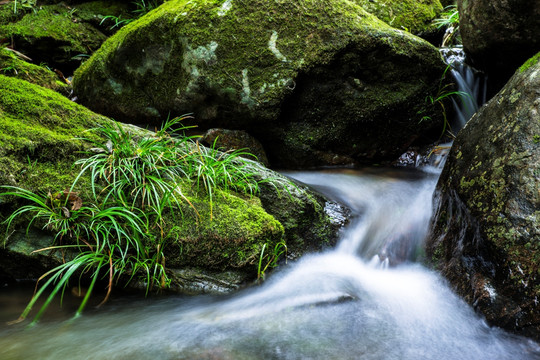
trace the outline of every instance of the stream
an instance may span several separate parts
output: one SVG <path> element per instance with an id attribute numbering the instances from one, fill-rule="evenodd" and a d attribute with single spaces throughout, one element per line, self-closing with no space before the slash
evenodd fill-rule
<path id="1" fill-rule="evenodd" d="M 0 325 L 0 359 L 224 359 L 238 360 L 265 359 L 438 359 L 540 359 L 540 346 L 533 341 L 492 328 L 452 291 L 440 276 L 422 265 L 422 246 L 431 216 L 432 195 L 438 176 L 438 169 L 391 169 L 340 170 L 286 173 L 288 175 L 313 187 L 353 209 L 353 219 L 343 232 L 336 248 L 323 253 L 308 255 L 275 271 L 262 285 L 249 288 L 233 295 L 185 297 L 115 299 L 101 309 L 88 311 L 83 316 L 71 321 L 61 314 L 44 320 L 30 329 L 21 324 L 9 326 Z M 22 309 L 27 298 L 17 302 L 12 295 L 0 294 L 0 308 Z M 8 316 L 3 309 L 2 319 Z"/>

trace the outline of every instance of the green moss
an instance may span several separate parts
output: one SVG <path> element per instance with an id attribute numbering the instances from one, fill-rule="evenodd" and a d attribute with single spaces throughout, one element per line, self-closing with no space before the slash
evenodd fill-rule
<path id="1" fill-rule="evenodd" d="M 13 53 L 5 48 L 0 48 L 0 74 L 12 77 L 16 77 L 27 81 L 31 83 L 45 87 L 65 95 L 69 94 L 70 86 L 63 81 L 61 81 L 57 74 L 44 67 L 35 65 L 22 60 Z"/>
<path id="2" fill-rule="evenodd" d="M 31 11 L 31 9 L 24 8 L 19 11 L 16 13 L 14 12 L 14 8 L 12 3 L 8 3 L 6 4 L 0 4 L 0 25 L 4 25 L 18 20 Z"/>
<path id="3" fill-rule="evenodd" d="M 424 0 L 422 1 L 414 0 L 352 0 L 361 6 L 367 11 L 373 14 L 393 27 L 406 30 L 412 33 L 419 33 L 435 27 L 432 23 L 432 20 L 438 17 L 444 8 L 438 0 Z"/>
<path id="4" fill-rule="evenodd" d="M 104 16 L 121 16 L 123 17 L 128 15 L 128 9 L 129 5 L 127 2 L 111 1 L 91 1 L 89 2 L 85 2 L 81 4 L 77 4 L 73 7 L 77 10 L 75 10 L 74 16 L 83 21 L 90 22 L 101 22 Z"/>
<path id="5" fill-rule="evenodd" d="M 79 156 L 77 152 L 85 149 L 85 144 L 76 138 L 82 135 L 89 128 L 94 127 L 107 119 L 93 113 L 79 105 L 52 91 L 29 83 L 22 80 L 0 75 L 0 144 L 0 184 L 16 185 L 35 191 L 61 190 L 69 186 L 73 179 L 69 177 L 74 174 L 71 163 Z"/>
<path id="6" fill-rule="evenodd" d="M 529 59 L 519 68 L 519 72 L 523 72 L 527 70 L 532 66 L 535 65 L 539 60 L 540 62 L 540 52 L 538 52 L 538 53 Z"/>
<path id="7" fill-rule="evenodd" d="M 84 23 L 74 22 L 69 8 L 61 5 L 41 6 L 38 11 L 28 13 L 19 21 L 0 26 L 0 38 L 8 38 L 15 43 L 18 50 L 35 59 L 42 59 L 54 65 L 69 63 L 72 57 L 81 54 L 87 54 L 98 48 L 105 39 L 105 36 L 94 28 Z M 50 52 L 54 47 L 55 53 Z"/>
<path id="8" fill-rule="evenodd" d="M 248 199 L 242 198 L 235 194 L 219 191 L 215 194 L 211 210 L 208 197 L 194 194 L 188 197 L 193 207 L 186 204 L 183 209 L 183 220 L 172 227 L 171 235 L 182 249 L 182 255 L 175 259 L 170 260 L 177 266 L 181 265 L 197 266 L 212 269 L 239 268 L 250 268 L 254 270 L 264 243 L 271 249 L 279 242 L 283 240 L 284 229 L 280 222 L 266 212 L 261 206 L 260 200 L 254 197 Z"/>

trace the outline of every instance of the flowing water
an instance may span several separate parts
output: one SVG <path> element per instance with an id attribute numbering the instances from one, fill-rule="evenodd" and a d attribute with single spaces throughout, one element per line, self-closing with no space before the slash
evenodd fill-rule
<path id="1" fill-rule="evenodd" d="M 431 198 L 437 177 L 437 173 L 397 169 L 376 171 L 304 172 L 288 174 L 349 205 L 355 216 L 344 231 L 336 248 L 325 253 L 308 255 L 272 274 L 264 284 L 233 295 L 221 297 L 171 297 L 164 299 L 131 300 L 118 299 L 97 311 L 91 311 L 72 321 L 50 319 L 27 329 L 21 324 L 0 328 L 0 359 L 239 359 L 438 359 L 540 359 L 540 347 L 530 340 L 510 335 L 498 329 L 490 327 L 453 293 L 442 278 L 415 261 L 422 257 L 422 244 L 431 214 Z"/>

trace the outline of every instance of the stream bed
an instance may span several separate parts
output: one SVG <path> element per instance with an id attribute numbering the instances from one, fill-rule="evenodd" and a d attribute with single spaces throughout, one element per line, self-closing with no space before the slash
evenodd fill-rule
<path id="1" fill-rule="evenodd" d="M 252 287 L 232 295 L 154 298 L 118 298 L 97 310 L 90 309 L 81 317 L 69 321 L 70 304 L 64 304 L 65 311 L 51 315 L 30 329 L 25 324 L 0 325 L 0 359 L 217 359 L 221 360 L 284 359 L 396 359 L 476 359 L 540 359 L 540 346 L 533 341 L 490 327 L 463 301 L 455 295 L 440 276 L 422 265 L 422 245 L 428 229 L 432 206 L 432 196 L 438 176 L 438 170 L 398 169 L 341 170 L 286 173 L 291 177 L 308 184 L 352 209 L 354 217 L 344 230 L 336 248 L 320 254 L 310 254 L 273 272 L 261 286 Z M 28 299 L 28 291 L 8 288 L 0 289 L 0 319 L 16 318 Z"/>

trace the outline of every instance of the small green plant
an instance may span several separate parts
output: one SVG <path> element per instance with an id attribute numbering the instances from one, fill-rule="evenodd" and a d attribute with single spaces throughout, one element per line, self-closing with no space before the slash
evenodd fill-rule
<path id="1" fill-rule="evenodd" d="M 104 16 L 100 23 L 100 25 L 101 25 L 106 22 L 112 22 L 113 24 L 109 26 L 110 31 L 111 30 L 122 27 L 135 20 L 135 18 L 129 18 L 123 19 L 121 15 L 117 16 L 111 15 L 106 15 L 108 16 Z"/>
<path id="2" fill-rule="evenodd" d="M 286 246 L 285 242 L 281 241 L 276 244 L 273 249 L 272 253 L 266 253 L 267 244 L 265 243 L 262 248 L 261 251 L 258 264 L 258 269 L 257 273 L 258 275 L 257 279 L 260 281 L 265 279 L 265 272 L 269 267 L 273 268 L 277 266 L 279 259 L 281 255 L 286 254 L 287 250 L 287 246 Z M 263 266 L 264 261 L 267 263 Z"/>
<path id="3" fill-rule="evenodd" d="M 142 16 L 154 9 L 158 7 L 164 1 L 150 0 L 137 0 L 132 2 L 135 5 L 136 9 L 131 11 L 135 14 L 139 17 Z"/>
<path id="4" fill-rule="evenodd" d="M 195 147 L 183 160 L 184 171 L 189 178 L 193 179 L 197 190 L 203 190 L 208 194 L 210 202 L 210 212 L 212 217 L 212 207 L 215 188 L 220 188 L 226 190 L 232 190 L 241 193 L 252 195 L 256 195 L 259 191 L 258 182 L 248 163 L 242 160 L 240 156 L 252 156 L 255 160 L 255 157 L 242 149 L 223 152 L 216 148 L 217 138 L 210 148 L 201 146 L 199 142 L 195 142 Z"/>
<path id="5" fill-rule="evenodd" d="M 114 23 L 108 28 L 111 30 L 122 27 L 139 18 L 143 16 L 163 3 L 163 1 L 147 0 L 137 0 L 132 2 L 135 7 L 136 8 L 130 11 L 133 15 L 133 17 L 127 18 L 122 18 L 122 15 L 117 16 L 111 15 L 104 16 L 100 23 L 100 25 L 106 22 L 110 22 Z"/>
<path id="6" fill-rule="evenodd" d="M 534 135 L 533 136 L 533 141 L 535 144 L 539 144 L 540 142 L 540 135 L 536 134 Z"/>
<path id="7" fill-rule="evenodd" d="M 446 30 L 441 46 L 444 47 L 452 43 L 456 39 L 459 32 L 459 13 L 456 5 L 450 5 L 446 7 L 442 13 L 440 18 L 433 20 L 438 29 L 445 28 Z"/>
<path id="8" fill-rule="evenodd" d="M 35 7 L 37 2 L 37 0 L 14 0 L 13 9 L 14 14 L 18 14 L 19 10 L 22 9 L 31 9 L 35 11 Z"/>
<path id="9" fill-rule="evenodd" d="M 429 95 L 425 99 L 426 102 L 431 105 L 435 105 L 437 104 L 441 107 L 442 111 L 443 121 L 443 128 L 441 133 L 441 137 L 447 133 L 450 137 L 454 138 L 455 136 L 452 131 L 447 115 L 445 101 L 455 96 L 462 97 L 470 96 L 470 94 L 462 91 L 458 91 L 452 90 L 453 84 L 451 83 L 445 83 L 446 76 L 448 71 L 451 67 L 451 65 L 448 65 L 442 75 L 437 92 L 434 96 Z M 431 120 L 430 116 L 425 115 L 420 119 L 420 123 L 427 120 Z"/>

